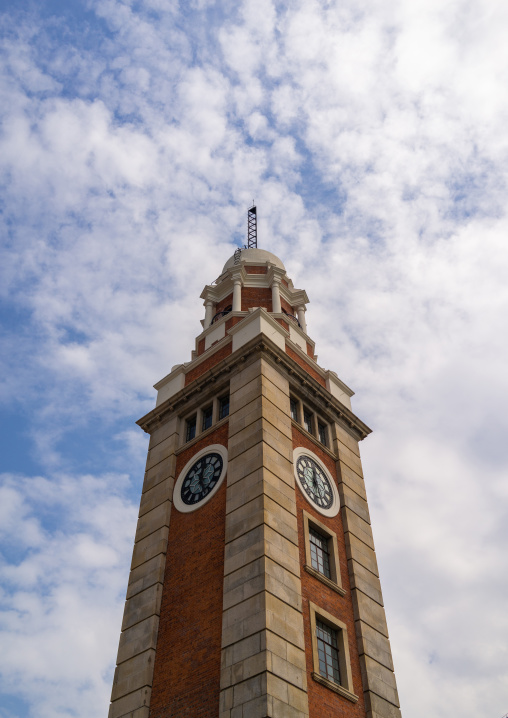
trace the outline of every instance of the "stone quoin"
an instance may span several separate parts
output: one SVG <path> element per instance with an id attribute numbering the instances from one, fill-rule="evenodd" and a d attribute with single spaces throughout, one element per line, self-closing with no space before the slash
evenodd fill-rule
<path id="1" fill-rule="evenodd" d="M 401 718 L 358 443 L 371 431 L 351 410 L 352 392 L 333 371 L 322 369 L 306 327 L 307 292 L 295 288 L 280 259 L 266 250 L 251 247 L 231 256 L 217 280 L 202 291 L 205 314 L 190 362 L 176 366 L 157 385 L 156 407 L 138 422 L 150 440 L 109 713 L 110 718 Z"/>

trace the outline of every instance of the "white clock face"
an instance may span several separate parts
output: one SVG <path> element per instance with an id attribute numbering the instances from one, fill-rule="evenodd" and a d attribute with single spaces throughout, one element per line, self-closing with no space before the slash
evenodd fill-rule
<path id="1" fill-rule="evenodd" d="M 326 516 L 335 516 L 339 509 L 339 499 L 336 484 L 329 472 L 315 454 L 311 451 L 302 447 L 295 449 L 293 458 L 294 462 L 295 476 L 300 489 L 311 505 L 320 513 Z"/>
<path id="2" fill-rule="evenodd" d="M 310 500 L 320 508 L 328 509 L 332 506 L 333 500 L 333 494 L 330 482 L 320 467 L 314 459 L 308 455 L 302 454 L 298 459 L 296 463 L 296 470 L 300 483 Z"/>
<path id="3" fill-rule="evenodd" d="M 180 473 L 174 489 L 173 498 L 174 505 L 180 512 L 187 513 L 193 511 L 207 503 L 218 490 L 225 476 L 227 465 L 227 449 L 221 445 L 210 445 L 193 456 Z"/>

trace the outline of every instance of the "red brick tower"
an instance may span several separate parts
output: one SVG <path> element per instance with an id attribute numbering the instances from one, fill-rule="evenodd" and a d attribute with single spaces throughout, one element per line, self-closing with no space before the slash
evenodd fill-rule
<path id="1" fill-rule="evenodd" d="M 137 423 L 151 435 L 109 716 L 113 718 L 398 718 L 400 714 L 358 444 L 371 431 L 351 410 L 352 391 L 332 372 L 319 367 L 305 323 L 306 291 L 295 289 L 281 261 L 268 251 L 252 248 L 237 252 L 226 264 L 220 277 L 203 291 L 205 319 L 190 362 L 176 367 L 155 386 L 158 392 L 156 407 Z"/>

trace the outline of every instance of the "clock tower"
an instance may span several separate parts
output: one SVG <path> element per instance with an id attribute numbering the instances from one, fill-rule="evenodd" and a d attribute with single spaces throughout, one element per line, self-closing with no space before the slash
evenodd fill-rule
<path id="1" fill-rule="evenodd" d="M 189 362 L 176 366 L 157 385 L 156 407 L 138 422 L 150 439 L 111 701 L 109 718 L 400 718 L 400 712 L 358 444 L 371 431 L 351 410 L 351 391 L 335 372 L 320 367 L 305 321 L 306 291 L 295 288 L 279 257 L 252 246 L 236 252 L 226 263 L 220 277 L 203 289 L 205 316 Z"/>

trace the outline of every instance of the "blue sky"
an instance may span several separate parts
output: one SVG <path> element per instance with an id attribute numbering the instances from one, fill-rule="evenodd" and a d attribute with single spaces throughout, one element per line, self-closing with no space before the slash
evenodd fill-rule
<path id="1" fill-rule="evenodd" d="M 204 313 L 199 295 L 245 237 L 247 207 L 255 197 L 260 217 L 260 245 L 281 257 L 295 283 L 309 294 L 308 328 L 323 366 L 334 370 L 356 391 L 353 408 L 375 431 L 361 446 L 403 714 L 412 718 L 499 718 L 507 712 L 508 470 L 507 287 L 507 9 L 493 0 L 336 1 L 323 2 L 120 0 L 3 2 L 0 6 L 0 218 L 2 249 L 0 268 L 2 470 L 0 492 L 0 718 L 86 718 L 107 713 L 147 443 L 134 421 L 154 406 L 153 385 L 176 364 L 188 360 Z"/>

